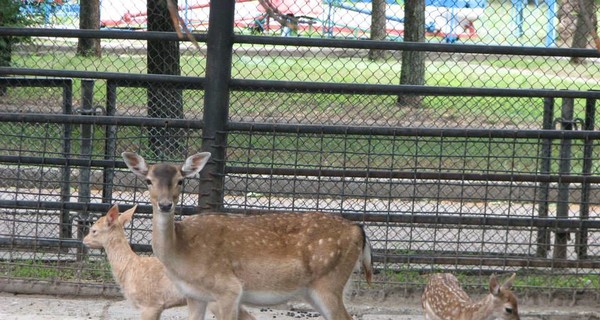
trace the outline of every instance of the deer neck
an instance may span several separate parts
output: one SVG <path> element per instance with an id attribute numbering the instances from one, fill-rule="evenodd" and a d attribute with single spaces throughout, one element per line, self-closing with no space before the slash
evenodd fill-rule
<path id="1" fill-rule="evenodd" d="M 129 270 L 129 265 L 134 262 L 134 260 L 139 258 L 132 250 L 124 234 L 118 236 L 114 236 L 108 240 L 108 244 L 104 246 L 114 279 L 120 285 L 124 282 L 127 275 L 127 271 Z"/>
<path id="2" fill-rule="evenodd" d="M 487 294 L 484 298 L 477 302 L 471 304 L 466 307 L 466 312 L 470 316 L 465 319 L 487 320 L 491 313 L 493 306 L 493 298 L 494 298 L 492 294 Z"/>
<path id="3" fill-rule="evenodd" d="M 152 220 L 152 247 L 155 255 L 156 255 L 162 260 L 175 253 L 178 248 L 176 241 L 175 225 L 174 216 L 174 212 L 165 213 L 163 212 L 158 212 L 155 208 L 154 210 Z"/>

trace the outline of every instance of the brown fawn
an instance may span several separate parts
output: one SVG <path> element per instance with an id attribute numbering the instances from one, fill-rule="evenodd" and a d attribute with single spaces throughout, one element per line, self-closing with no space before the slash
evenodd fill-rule
<path id="1" fill-rule="evenodd" d="M 352 320 L 344 305 L 343 291 L 357 263 L 361 262 L 369 284 L 372 272 L 369 242 L 362 227 L 337 215 L 314 212 L 310 213 L 286 213 L 243 216 L 214 213 L 205 213 L 187 217 L 181 221 L 175 221 L 175 206 L 178 201 L 184 179 L 195 176 L 208 162 L 211 153 L 198 153 L 187 158 L 183 164 L 160 163 L 148 165 L 144 159 L 135 153 L 125 151 L 122 155 L 127 166 L 138 176 L 147 182 L 153 209 L 152 244 L 154 252 L 165 266 L 170 277 L 182 293 L 187 297 L 190 316 L 203 313 L 207 302 L 216 301 L 220 320 L 236 320 L 240 303 L 259 305 L 270 305 L 282 303 L 296 296 L 304 297 L 326 320 Z"/>
<path id="2" fill-rule="evenodd" d="M 473 301 L 461 287 L 456 277 L 448 273 L 438 273 L 430 276 L 427 284 L 422 295 L 422 306 L 424 310 L 426 320 L 519 320 L 517 301 L 515 296 L 510 289 L 515 277 L 514 273 L 504 284 L 500 285 L 495 275 L 491 276 L 489 282 L 489 294 L 479 301 Z"/>
<path id="3" fill-rule="evenodd" d="M 124 232 L 124 226 L 131 220 L 137 205 L 119 215 L 118 205 L 116 203 L 107 213 L 93 224 L 83 241 L 86 246 L 95 249 L 104 248 L 115 280 L 120 287 L 125 298 L 141 311 L 141 320 L 159 319 L 162 312 L 166 309 L 186 305 L 186 298 L 182 295 L 168 278 L 162 263 L 155 257 L 139 256 L 131 249 Z M 247 320 L 255 320 L 254 316 L 242 308 L 240 312 L 240 319 Z M 209 306 L 212 312 L 214 306 Z"/>

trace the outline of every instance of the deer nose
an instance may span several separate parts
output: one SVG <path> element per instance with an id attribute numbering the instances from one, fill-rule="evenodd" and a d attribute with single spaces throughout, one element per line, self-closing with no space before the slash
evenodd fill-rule
<path id="1" fill-rule="evenodd" d="M 161 211 L 166 212 L 170 211 L 172 209 L 173 205 L 173 203 L 171 202 L 162 202 L 158 204 Z"/>

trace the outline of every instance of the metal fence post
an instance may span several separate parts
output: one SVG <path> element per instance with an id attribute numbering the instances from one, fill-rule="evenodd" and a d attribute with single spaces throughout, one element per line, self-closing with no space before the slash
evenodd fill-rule
<path id="1" fill-rule="evenodd" d="M 231 77 L 231 70 L 235 0 L 224 0 L 220 1 L 211 1 L 210 6 L 209 27 L 207 37 L 207 49 L 206 78 L 204 106 L 204 122 L 202 142 L 202 150 L 212 152 L 211 160 L 201 174 L 201 180 L 199 194 L 199 208 L 204 209 L 218 210 L 222 208 L 225 161 L 227 139 L 226 134 L 226 127 L 228 119 L 229 93 L 229 84 Z"/>
<path id="2" fill-rule="evenodd" d="M 66 203 L 70 201 L 71 193 L 71 186 L 70 182 L 71 170 L 71 166 L 67 163 L 62 167 L 61 174 L 61 199 L 62 203 Z M 60 238 L 67 239 L 72 239 L 72 225 L 71 214 L 68 209 L 63 208 L 61 211 L 61 215 Z M 69 115 L 73 113 L 72 106 L 72 96 L 73 92 L 72 81 L 69 81 L 63 88 L 63 105 L 62 110 L 65 115 Z M 73 125 L 71 124 L 63 124 L 63 154 L 64 158 L 69 158 L 71 155 L 71 148 Z"/>
<path id="3" fill-rule="evenodd" d="M 105 141 L 104 160 L 113 160 L 116 154 L 117 134 L 117 125 L 107 125 L 105 129 Z M 114 167 L 105 168 L 103 175 L 102 202 L 105 203 L 112 203 L 113 182 L 115 171 Z M 106 84 L 107 88 L 106 107 L 106 116 L 115 116 L 116 112 L 116 101 L 117 85 L 114 81 L 108 80 Z"/>
<path id="4" fill-rule="evenodd" d="M 543 139 L 542 142 L 540 158 L 540 174 L 545 175 L 550 174 L 551 168 L 552 139 Z M 539 185 L 539 195 L 538 216 L 541 218 L 548 218 L 549 194 L 550 182 L 541 182 Z M 547 228 L 543 227 L 538 228 L 536 256 L 541 257 L 547 257 L 547 254 L 550 249 L 550 234 Z M 554 98 L 545 98 L 544 101 L 543 124 L 543 129 L 548 130 L 553 129 L 554 107 Z"/>
<path id="5" fill-rule="evenodd" d="M 582 176 L 589 177 L 592 173 L 593 151 L 594 140 L 587 138 L 584 141 Z M 585 221 L 589 219 L 589 208 L 591 183 L 587 181 L 582 183 L 581 190 L 580 215 L 580 220 Z M 575 247 L 577 253 L 578 259 L 586 259 L 588 256 L 588 229 L 581 227 L 576 236 L 576 243 Z M 594 128 L 596 105 L 595 104 L 596 100 L 591 98 L 586 99 L 584 126 L 584 130 L 592 131 Z"/>
<path id="6" fill-rule="evenodd" d="M 569 187 L 570 183 L 559 181 L 558 186 L 558 193 L 556 213 L 556 218 L 561 219 L 567 219 L 569 216 Z M 556 120 L 561 124 L 561 130 L 573 130 L 574 126 L 574 98 L 562 98 L 561 118 Z M 570 175 L 572 139 L 562 139 L 560 143 L 559 162 L 559 175 Z M 567 244 L 570 235 L 568 230 L 555 228 L 555 238 L 553 258 L 558 259 L 566 259 L 567 255 Z"/>
<path id="7" fill-rule="evenodd" d="M 96 111 L 93 105 L 94 85 L 96 81 L 88 79 L 81 79 L 82 97 L 81 107 L 76 111 L 82 115 L 95 115 Z M 79 171 L 78 192 L 78 202 L 83 203 L 89 203 L 91 196 L 90 182 L 91 180 L 91 166 L 82 166 Z M 81 135 L 80 139 L 81 143 L 80 158 L 84 160 L 91 160 L 93 149 L 92 143 L 93 139 L 93 125 L 89 124 L 81 124 Z M 87 234 L 90 224 L 87 208 L 78 214 L 77 229 L 77 238 L 82 239 Z M 87 247 L 83 246 L 78 249 L 78 259 L 82 259 L 87 252 Z"/>

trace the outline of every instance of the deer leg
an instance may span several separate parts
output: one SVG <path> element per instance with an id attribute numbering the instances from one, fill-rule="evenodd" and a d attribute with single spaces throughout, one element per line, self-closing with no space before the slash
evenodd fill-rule
<path id="1" fill-rule="evenodd" d="M 217 297 L 217 303 L 218 309 L 217 314 L 218 312 L 217 319 L 220 320 L 238 320 L 238 316 L 240 308 L 241 308 L 240 303 L 241 294 L 231 293 L 227 293 L 229 294 L 224 294 Z"/>
<path id="2" fill-rule="evenodd" d="M 207 304 L 205 301 L 197 300 L 189 298 L 186 299 L 187 302 L 188 308 L 188 319 L 191 320 L 204 320 Z"/>
<path id="3" fill-rule="evenodd" d="M 352 318 L 347 311 L 343 303 L 342 290 L 335 291 L 331 291 L 331 289 L 326 289 L 310 288 L 308 295 L 308 299 L 310 304 L 327 320 L 352 320 Z"/>
<path id="4" fill-rule="evenodd" d="M 240 304 L 239 309 L 239 310 L 238 317 L 239 315 L 239 320 L 256 320 L 256 318 L 243 307 Z"/>
<path id="5" fill-rule="evenodd" d="M 143 320 L 159 320 L 162 312 L 162 309 L 150 308 L 143 308 L 141 311 L 141 315 L 140 319 Z"/>

